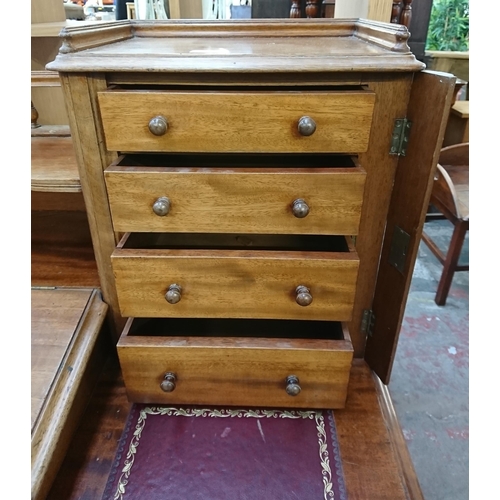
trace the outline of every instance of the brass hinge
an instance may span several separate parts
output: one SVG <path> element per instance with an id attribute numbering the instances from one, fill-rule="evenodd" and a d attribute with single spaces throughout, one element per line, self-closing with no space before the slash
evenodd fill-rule
<path id="1" fill-rule="evenodd" d="M 390 150 L 389 154 L 392 155 L 405 156 L 408 145 L 410 129 L 411 129 L 412 123 L 405 118 L 403 119 L 396 119 L 393 131 Z"/>
<path id="2" fill-rule="evenodd" d="M 361 325 L 361 332 L 366 334 L 367 336 L 372 337 L 374 329 L 375 321 L 375 315 L 372 309 L 368 309 L 363 310 Z"/>

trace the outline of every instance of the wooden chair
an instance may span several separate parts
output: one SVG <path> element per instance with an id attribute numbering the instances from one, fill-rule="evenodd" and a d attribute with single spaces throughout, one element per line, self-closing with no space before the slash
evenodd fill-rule
<path id="1" fill-rule="evenodd" d="M 319 17 L 328 18 L 335 18 L 335 8 L 336 0 L 291 0 L 290 14 L 290 18 L 302 18 L 300 17 L 313 18 Z M 412 0 L 393 0 L 392 5 L 392 10 L 390 14 L 390 18 L 385 21 L 397 24 L 402 24 L 409 28 L 412 17 Z M 379 9 L 375 9 L 378 14 Z"/>
<path id="2" fill-rule="evenodd" d="M 469 265 L 458 266 L 458 262 L 465 237 L 469 229 L 469 143 L 462 143 L 442 148 L 434 180 L 430 202 L 446 219 L 453 223 L 454 228 L 448 250 L 445 255 L 424 230 L 421 237 L 424 242 L 443 265 L 443 269 L 435 298 L 436 305 L 445 305 L 455 271 L 469 271 Z"/>
<path id="3" fill-rule="evenodd" d="M 333 18 L 335 9 L 335 0 L 292 0 L 290 10 L 290 18 L 299 18 L 303 17 L 310 18 Z"/>

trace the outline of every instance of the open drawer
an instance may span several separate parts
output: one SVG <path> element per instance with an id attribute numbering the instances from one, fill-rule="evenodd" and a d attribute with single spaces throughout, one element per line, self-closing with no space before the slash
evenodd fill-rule
<path id="1" fill-rule="evenodd" d="M 127 233 L 111 256 L 112 264 L 121 314 L 126 317 L 234 318 L 301 319 L 317 320 L 349 321 L 352 315 L 359 261 L 355 250 L 345 237 L 339 236 L 188 234 Z"/>
<path id="2" fill-rule="evenodd" d="M 366 173 L 357 163 L 357 158 L 341 155 L 206 155 L 138 155 L 129 154 L 120 157 L 104 171 L 114 229 L 118 232 L 174 232 L 315 234 L 358 235 Z"/>
<path id="3" fill-rule="evenodd" d="M 346 324 L 337 322 L 309 321 L 210 319 L 189 319 L 129 318 L 117 346 L 120 363 L 129 400 L 133 402 L 168 404 L 204 404 L 310 408 L 342 408 L 345 404 L 349 376 L 353 355 L 353 350 Z"/>

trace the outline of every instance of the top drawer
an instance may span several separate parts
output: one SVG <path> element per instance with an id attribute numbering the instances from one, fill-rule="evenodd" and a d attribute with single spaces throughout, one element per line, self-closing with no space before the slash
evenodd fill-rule
<path id="1" fill-rule="evenodd" d="M 108 90 L 98 93 L 99 102 L 107 148 L 114 151 L 177 152 L 324 152 L 357 153 L 366 152 L 372 121 L 375 93 L 362 90 L 351 91 L 279 92 L 239 92 L 233 91 L 199 92 Z"/>

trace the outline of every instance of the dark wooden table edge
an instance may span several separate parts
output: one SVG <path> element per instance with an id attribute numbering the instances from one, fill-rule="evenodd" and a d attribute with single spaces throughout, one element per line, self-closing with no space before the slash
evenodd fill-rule
<path id="1" fill-rule="evenodd" d="M 119 444 L 119 439 L 124 428 L 132 404 L 128 402 L 116 352 L 112 350 L 101 372 L 101 378 L 94 390 L 94 394 L 80 423 L 80 427 L 46 500 L 67 500 L 100 499 L 104 491 Z M 407 500 L 424 500 L 424 499 L 388 389 L 373 372 L 366 369 L 373 380 L 373 388 L 388 435 L 393 455 L 398 468 L 397 472 Z"/>
<path id="2" fill-rule="evenodd" d="M 397 415 L 389 390 L 388 386 L 384 384 L 376 374 L 372 371 L 372 377 L 374 381 L 380 408 L 389 433 L 403 483 L 406 489 L 408 500 L 425 500 L 418 479 Z"/>
<path id="3" fill-rule="evenodd" d="M 47 398 L 51 405 L 48 409 L 48 403 L 44 404 L 41 410 L 41 415 L 32 431 L 31 450 L 31 464 L 32 498 L 41 499 L 46 496 L 70 445 L 80 419 L 84 415 L 87 404 L 91 398 L 106 356 L 111 346 L 108 333 L 105 326 L 105 319 L 108 307 L 102 300 L 100 290 L 90 287 L 55 287 L 48 290 L 69 291 L 89 291 L 90 295 L 81 316 L 61 365 L 61 370 L 57 375 L 56 380 Z M 32 286 L 32 290 L 43 289 Z M 63 376 L 67 372 L 72 375 Z"/>

